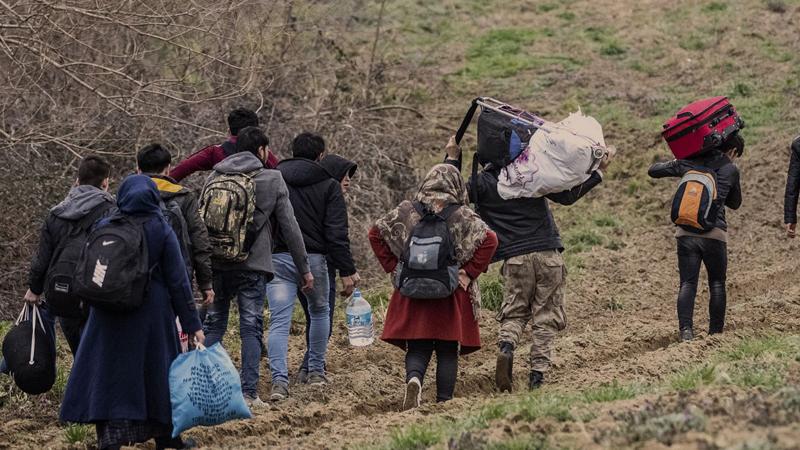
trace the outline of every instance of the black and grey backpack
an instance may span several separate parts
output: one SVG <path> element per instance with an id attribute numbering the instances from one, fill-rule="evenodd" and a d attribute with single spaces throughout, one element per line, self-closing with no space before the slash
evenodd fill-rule
<path id="1" fill-rule="evenodd" d="M 444 298 L 452 295 L 458 286 L 458 275 L 459 267 L 455 257 L 455 249 L 452 235 L 447 224 L 448 219 L 461 205 L 450 205 L 446 207 L 439 213 L 434 213 L 418 202 L 414 202 L 414 206 L 421 216 L 419 223 L 414 226 L 406 243 L 405 248 L 400 260 L 395 281 L 395 286 L 403 296 L 414 299 L 433 299 Z"/>
<path id="2" fill-rule="evenodd" d="M 77 265 L 75 280 L 75 293 L 90 305 L 100 309 L 117 312 L 125 312 L 135 310 L 144 303 L 152 270 L 149 266 L 147 245 L 143 225 L 150 218 L 118 214 L 111 217 L 107 225 L 95 229 L 90 233 Z"/>

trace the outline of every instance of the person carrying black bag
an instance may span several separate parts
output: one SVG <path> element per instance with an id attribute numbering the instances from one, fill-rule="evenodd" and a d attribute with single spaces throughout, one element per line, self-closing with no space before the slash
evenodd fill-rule
<path id="1" fill-rule="evenodd" d="M 49 338 L 55 342 L 55 319 L 57 319 L 73 355 L 77 353 L 82 329 L 86 321 L 87 311 L 74 296 L 70 295 L 70 279 L 82 245 L 81 239 L 85 237 L 90 227 L 114 206 L 114 197 L 107 192 L 109 186 L 110 164 L 100 156 L 90 155 L 83 158 L 79 164 L 77 178 L 65 199 L 49 211 L 41 228 L 39 243 L 30 267 L 28 289 L 24 297 L 25 303 L 41 305 L 40 314 Z M 0 372 L 8 372 L 4 360 L 0 365 Z"/>

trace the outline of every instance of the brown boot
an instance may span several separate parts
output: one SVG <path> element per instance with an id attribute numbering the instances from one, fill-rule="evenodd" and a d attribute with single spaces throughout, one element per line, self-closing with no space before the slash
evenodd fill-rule
<path id="1" fill-rule="evenodd" d="M 504 342 L 500 344 L 500 352 L 498 353 L 496 367 L 495 380 L 497 389 L 501 392 L 511 392 L 513 387 L 513 346 L 509 343 Z"/>

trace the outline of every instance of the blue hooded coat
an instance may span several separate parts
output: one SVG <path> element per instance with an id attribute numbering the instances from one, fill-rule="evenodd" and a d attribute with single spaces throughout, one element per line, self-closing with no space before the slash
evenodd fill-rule
<path id="1" fill-rule="evenodd" d="M 139 309 L 128 313 L 115 313 L 91 308 L 64 396 L 60 417 L 64 422 L 93 423 L 114 420 L 151 421 L 167 425 L 171 424 L 171 410 L 168 377 L 170 365 L 179 353 L 179 341 L 174 318 L 179 317 L 184 330 L 191 335 L 202 327 L 193 301 L 191 288 L 176 236 L 163 217 L 159 204 L 159 194 L 153 181 L 148 176 L 136 175 L 125 179 L 119 189 L 117 203 L 120 214 L 151 217 L 143 226 L 149 253 L 149 263 L 153 269 L 146 301 Z M 109 218 L 98 222 L 97 227 L 108 226 Z"/>

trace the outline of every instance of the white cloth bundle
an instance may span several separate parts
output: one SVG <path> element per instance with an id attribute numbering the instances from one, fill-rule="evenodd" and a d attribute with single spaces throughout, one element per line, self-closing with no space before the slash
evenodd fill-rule
<path id="1" fill-rule="evenodd" d="M 551 193 L 561 192 L 572 188 L 586 181 L 597 168 L 607 152 L 601 125 L 597 120 L 578 111 L 569 115 L 566 119 L 558 123 L 546 123 L 534 133 L 527 147 L 514 162 L 503 168 L 498 185 L 498 193 L 505 199 L 528 197 L 541 197 Z"/>

